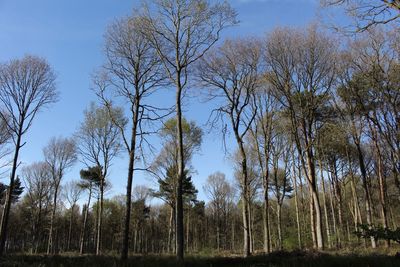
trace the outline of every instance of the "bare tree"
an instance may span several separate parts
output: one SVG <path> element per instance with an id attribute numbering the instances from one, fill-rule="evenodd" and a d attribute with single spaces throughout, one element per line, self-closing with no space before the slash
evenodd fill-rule
<path id="1" fill-rule="evenodd" d="M 127 259 L 129 244 L 129 231 L 131 214 L 132 186 L 134 171 L 141 168 L 136 168 L 137 160 L 145 144 L 150 145 L 146 137 L 153 132 L 145 128 L 152 122 L 160 120 L 165 114 L 165 110 L 153 106 L 145 102 L 156 90 L 159 86 L 164 85 L 164 76 L 155 51 L 151 44 L 142 33 L 139 22 L 141 18 L 135 17 L 127 17 L 127 18 L 115 21 L 108 29 L 105 36 L 105 51 L 107 60 L 101 72 L 94 79 L 96 93 L 106 108 L 113 123 L 118 127 L 122 137 L 122 143 L 129 155 L 126 198 L 126 209 L 124 225 L 123 243 L 123 247 L 121 251 L 121 257 L 123 260 Z M 129 116 L 127 120 L 121 120 L 113 110 L 113 105 L 112 98 L 122 100 L 124 104 L 128 103 Z M 128 124 L 130 129 L 125 129 Z"/>
<path id="2" fill-rule="evenodd" d="M 40 237 L 44 230 L 43 221 L 49 210 L 49 205 L 53 193 L 52 186 L 52 182 L 50 170 L 45 162 L 35 162 L 30 165 L 26 166 L 22 170 L 22 177 L 25 182 L 26 186 L 26 192 L 29 202 L 31 208 L 33 221 L 32 222 L 32 248 L 31 252 L 37 253 Z"/>
<path id="3" fill-rule="evenodd" d="M 221 232 L 226 230 L 227 225 L 223 225 L 223 218 L 226 218 L 228 209 L 229 202 L 232 197 L 233 193 L 233 189 L 227 180 L 225 174 L 217 172 L 208 176 L 206 183 L 203 187 L 203 189 L 209 198 L 210 200 L 210 205 L 216 218 L 216 233 L 217 249 L 220 250 L 221 248 Z"/>
<path id="4" fill-rule="evenodd" d="M 172 0 L 158 0 L 144 2 L 143 9 L 142 28 L 155 49 L 169 79 L 176 88 L 176 97 L 175 102 L 177 126 L 178 144 L 178 176 L 176 218 L 177 248 L 176 254 L 179 261 L 183 261 L 184 253 L 184 233 L 182 191 L 182 183 L 185 169 L 182 127 L 182 111 L 181 104 L 184 91 L 189 86 L 189 78 L 192 66 L 199 59 L 219 40 L 222 30 L 229 26 L 236 24 L 236 13 L 227 2 L 212 4 L 207 0 L 186 0 L 182 1 Z"/>
<path id="5" fill-rule="evenodd" d="M 264 207 L 263 212 L 264 248 L 264 252 L 267 253 L 271 252 L 269 212 L 269 189 L 270 169 L 269 167 L 270 163 L 271 145 L 275 136 L 273 133 L 273 122 L 279 109 L 279 103 L 273 95 L 267 83 L 263 82 L 261 87 L 255 93 L 255 99 L 253 108 L 256 114 L 255 121 L 250 129 L 252 142 L 252 145 L 257 153 L 257 159 L 260 170 L 262 176 L 264 193 L 263 191 Z"/>
<path id="6" fill-rule="evenodd" d="M 2 218 L 0 234 L 0 255 L 3 253 L 7 236 L 7 230 L 10 210 L 12 185 L 14 184 L 20 150 L 25 144 L 21 139 L 27 132 L 32 124 L 37 113 L 43 108 L 57 101 L 57 94 L 55 84 L 56 77 L 51 68 L 45 59 L 33 56 L 27 56 L 22 59 L 13 60 L 7 63 L 0 65 L 0 105 L 1 103 L 0 116 L 2 121 L 6 123 L 7 130 L 11 135 L 15 147 L 10 178 L 10 185 L 8 191 Z"/>
<path id="7" fill-rule="evenodd" d="M 305 31 L 299 31 L 288 29 L 278 29 L 268 36 L 266 48 L 266 58 L 268 74 L 268 79 L 276 92 L 277 97 L 283 106 L 290 121 L 292 134 L 300 157 L 303 169 L 309 183 L 312 196 L 312 206 L 311 212 L 314 246 L 319 249 L 324 249 L 321 212 L 316 176 L 315 161 L 316 132 L 322 126 L 327 115 L 326 109 L 330 93 L 334 85 L 336 77 L 336 68 L 335 64 L 336 48 L 332 39 L 318 31 L 316 27 L 311 27 Z"/>
<path id="8" fill-rule="evenodd" d="M 1 177 L 4 173 L 1 168 L 4 168 L 10 164 L 10 161 L 6 158 L 11 152 L 10 146 L 9 145 L 11 141 L 11 134 L 8 129 L 7 127 L 7 123 L 6 118 L 8 121 L 8 117 L 4 118 L 0 116 L 0 175 Z"/>
<path id="9" fill-rule="evenodd" d="M 69 231 L 68 229 L 67 251 L 68 249 L 69 251 L 71 244 L 72 226 L 74 211 L 77 206 L 76 205 L 81 196 L 83 189 L 79 184 L 77 181 L 72 180 L 67 183 L 64 187 L 64 196 L 70 206 Z"/>
<path id="10" fill-rule="evenodd" d="M 89 108 L 84 113 L 84 121 L 82 122 L 78 131 L 75 135 L 78 143 L 78 151 L 87 167 L 92 166 L 98 166 L 101 170 L 101 178 L 99 188 L 100 197 L 99 210 L 99 214 L 97 224 L 96 255 L 101 254 L 101 241 L 103 209 L 103 204 L 105 181 L 109 171 L 113 159 L 117 156 L 121 149 L 121 138 L 119 125 L 123 125 L 126 119 L 123 116 L 122 109 L 113 108 L 109 109 L 105 107 L 98 107 L 92 103 Z M 113 122 L 114 119 L 116 123 Z"/>
<path id="11" fill-rule="evenodd" d="M 211 52 L 201 61 L 198 71 L 199 78 L 202 84 L 210 88 L 210 94 L 216 97 L 220 97 L 224 100 L 223 105 L 214 110 L 216 116 L 214 122 L 226 117 L 230 122 L 233 133 L 239 149 L 241 166 L 242 184 L 243 215 L 244 243 L 244 255 L 248 257 L 251 253 L 250 248 L 250 228 L 249 201 L 250 191 L 248 163 L 244 140 L 256 116 L 256 110 L 252 107 L 255 100 L 255 92 L 259 86 L 260 82 L 259 78 L 261 71 L 261 47 L 258 41 L 254 40 L 237 40 L 235 41 L 226 41 L 223 46 L 216 50 Z"/>
<path id="12" fill-rule="evenodd" d="M 54 192 L 53 196 L 52 211 L 50 219 L 49 235 L 48 237 L 47 254 L 53 253 L 53 232 L 55 216 L 56 213 L 58 196 L 62 179 L 69 168 L 71 168 L 77 159 L 76 149 L 76 145 L 74 140 L 70 138 L 65 138 L 60 137 L 56 138 L 52 138 L 47 145 L 43 150 L 44 155 L 46 164 L 47 164 L 51 174 L 52 184 Z"/>
<path id="13" fill-rule="evenodd" d="M 347 14 L 355 19 L 355 30 L 361 32 L 367 30 L 373 26 L 379 25 L 399 22 L 400 16 L 400 0 L 321 0 L 321 3 L 325 6 L 344 6 Z"/>

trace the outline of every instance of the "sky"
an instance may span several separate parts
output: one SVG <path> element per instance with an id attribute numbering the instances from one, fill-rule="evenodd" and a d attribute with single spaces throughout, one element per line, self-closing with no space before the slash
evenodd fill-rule
<path id="1" fill-rule="evenodd" d="M 133 8 L 140 3 L 136 0 L 34 0 L 0 0 L 0 63 L 29 54 L 46 58 L 57 75 L 57 88 L 60 93 L 60 100 L 38 114 L 30 130 L 23 139 L 28 143 L 22 149 L 20 158 L 21 164 L 19 169 L 33 162 L 43 160 L 42 149 L 53 136 L 71 137 L 83 119 L 83 111 L 92 101 L 98 102 L 91 89 L 91 74 L 104 62 L 103 47 L 103 35 L 107 26 L 117 18 L 131 14 Z M 224 38 L 231 38 L 247 36 L 262 36 L 277 26 L 288 26 L 303 27 L 318 20 L 319 0 L 230 0 L 229 2 L 237 11 L 240 22 L 238 26 L 228 29 L 224 34 Z M 196 187 L 199 191 L 198 199 L 207 199 L 202 190 L 208 176 L 217 171 L 225 173 L 228 179 L 233 180 L 232 164 L 222 146 L 222 136 L 219 130 L 215 129 L 210 133 L 206 123 L 214 104 L 208 103 L 198 96 L 185 99 L 184 114 L 187 119 L 195 121 L 205 132 L 200 152 L 193 157 L 193 165 L 197 171 L 192 178 Z M 109 178 L 113 188 L 108 192 L 109 196 L 125 193 L 128 161 L 124 153 L 114 161 Z M 135 173 L 134 185 L 145 185 L 156 188 L 155 179 L 144 173 Z M 79 170 L 84 167 L 80 162 L 65 175 L 64 182 L 73 179 L 79 179 Z M 228 151 L 232 151 L 236 148 L 232 138 L 228 137 Z M 155 103 L 163 100 L 155 98 Z M 3 182 L 7 182 L 8 178 L 2 178 Z"/>

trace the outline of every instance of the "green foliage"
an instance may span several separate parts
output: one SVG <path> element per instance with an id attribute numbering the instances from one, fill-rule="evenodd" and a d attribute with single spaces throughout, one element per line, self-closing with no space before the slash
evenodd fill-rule
<path id="1" fill-rule="evenodd" d="M 14 203 L 18 201 L 20 197 L 20 196 L 23 192 L 24 188 L 21 184 L 21 181 L 18 175 L 14 182 L 12 190 L 12 194 L 11 199 L 12 203 Z M 0 203 L 4 204 L 6 199 L 7 191 L 9 187 L 9 186 L 2 183 L 0 183 Z"/>
<path id="2" fill-rule="evenodd" d="M 400 228 L 393 230 L 388 229 L 381 226 L 373 226 L 375 225 L 370 226 L 366 224 L 360 224 L 359 226 L 360 230 L 356 231 L 355 234 L 360 237 L 364 238 L 368 238 L 373 237 L 377 240 L 391 240 L 396 242 L 400 244 Z"/>
<path id="3" fill-rule="evenodd" d="M 101 167 L 97 166 L 93 166 L 95 167 L 90 167 L 87 169 L 82 169 L 80 172 L 80 176 L 83 181 L 79 184 L 82 188 L 86 188 L 90 185 L 96 184 L 96 185 L 100 184 L 100 182 L 102 178 L 102 171 Z"/>
<path id="4" fill-rule="evenodd" d="M 172 165 L 167 170 L 165 179 L 158 179 L 159 189 L 158 191 L 152 191 L 153 196 L 162 199 L 173 207 L 175 202 L 177 182 L 177 169 L 176 165 Z M 188 175 L 190 171 L 186 169 L 184 172 L 183 182 L 182 186 L 183 196 L 184 202 L 194 202 L 197 197 L 197 189 L 195 188 L 190 176 Z"/>

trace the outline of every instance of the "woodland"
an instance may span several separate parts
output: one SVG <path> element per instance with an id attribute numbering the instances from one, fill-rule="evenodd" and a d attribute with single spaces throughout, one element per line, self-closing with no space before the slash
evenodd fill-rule
<path id="1" fill-rule="evenodd" d="M 0 265 L 9 266 L 358 266 L 400 266 L 400 187 L 400 1 L 322 1 L 323 8 L 339 8 L 351 18 L 349 25 L 332 27 L 316 24 L 301 28 L 277 27 L 260 37 L 222 38 L 224 31 L 239 24 L 237 13 L 227 1 L 185 0 L 146 0 L 129 16 L 117 18 L 104 31 L 104 62 L 92 76 L 92 91 L 99 101 L 89 104 L 74 136 L 51 138 L 43 149 L 42 158 L 28 164 L 20 164 L 26 142 L 35 142 L 28 138 L 30 129 L 41 112 L 51 112 L 51 106 L 59 100 L 56 74 L 44 56 L 30 55 L 0 63 L 0 172 L 2 177 L 0 187 Z M 195 121 L 186 119 L 182 106 L 185 95 L 193 90 L 217 104 L 209 112 L 209 126 L 222 143 L 228 138 L 234 140 L 235 147 L 226 153 L 234 173 L 232 178 L 219 171 L 210 174 L 201 189 L 195 187 L 192 177 L 196 170 L 196 163 L 192 159 L 200 150 L 207 131 Z M 154 98 L 165 88 L 174 92 L 173 107 L 155 106 Z M 143 171 L 158 184 L 153 188 L 135 184 L 135 174 Z M 118 195 L 107 195 L 114 179 L 125 179 L 126 193 Z M 112 176 L 111 168 L 123 155 L 127 172 L 123 178 Z M 66 181 L 66 175 L 79 161 L 86 166 L 79 174 L 80 179 Z M 200 189 L 205 193 L 207 200 L 197 199 Z M 154 149 L 154 140 L 160 143 L 160 149 Z"/>

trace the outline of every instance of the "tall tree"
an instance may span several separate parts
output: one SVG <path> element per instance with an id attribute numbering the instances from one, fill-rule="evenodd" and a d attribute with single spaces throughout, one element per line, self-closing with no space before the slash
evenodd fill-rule
<path id="1" fill-rule="evenodd" d="M 220 0 L 213 4 L 207 0 L 158 0 L 154 1 L 145 1 L 143 7 L 143 30 L 157 52 L 160 61 L 163 66 L 167 76 L 176 89 L 176 96 L 175 101 L 178 143 L 177 142 L 178 154 L 178 165 L 177 208 L 176 216 L 177 232 L 177 249 L 176 253 L 178 261 L 183 261 L 184 255 L 184 237 L 182 187 L 185 167 L 184 162 L 183 134 L 182 123 L 182 111 L 181 104 L 184 91 L 188 86 L 192 66 L 219 40 L 222 30 L 237 23 L 236 18 L 236 13 L 227 2 L 220 3 Z"/>
<path id="2" fill-rule="evenodd" d="M 320 203 L 317 185 L 317 179 L 315 165 L 315 157 L 316 133 L 326 119 L 329 95 L 334 85 L 336 74 L 335 60 L 337 52 L 332 39 L 328 36 L 318 31 L 316 27 L 310 27 L 309 29 L 301 31 L 290 29 L 278 29 L 268 36 L 266 48 L 266 57 L 268 72 L 268 80 L 273 87 L 281 103 L 286 110 L 291 124 L 291 130 L 301 161 L 303 169 L 309 183 L 312 197 L 312 208 L 310 212 L 313 232 L 315 238 L 314 246 L 319 249 L 324 249 Z"/>
<path id="3" fill-rule="evenodd" d="M 168 243 L 169 249 L 172 238 L 172 225 L 176 225 L 176 218 L 172 219 L 172 215 L 176 217 L 177 199 L 176 195 L 178 183 L 178 146 L 177 121 L 174 117 L 165 122 L 163 127 L 160 132 L 160 136 L 163 142 L 163 146 L 160 153 L 151 166 L 152 172 L 157 178 L 160 188 L 159 192 L 155 194 L 169 204 L 171 209 L 170 225 Z M 203 133 L 201 129 L 192 121 L 188 121 L 184 118 L 182 118 L 182 131 L 185 169 L 182 185 L 183 202 L 188 202 L 185 200 L 195 200 L 197 191 L 194 187 L 191 180 L 190 173 L 194 171 L 191 165 L 191 160 L 194 154 L 200 149 Z M 175 229 L 174 233 L 177 233 L 177 229 Z"/>
<path id="4" fill-rule="evenodd" d="M 64 187 L 64 197 L 67 201 L 70 206 L 70 211 L 69 226 L 67 244 L 67 250 L 69 251 L 71 247 L 71 244 L 72 228 L 74 211 L 77 206 L 77 203 L 80 198 L 83 191 L 83 189 L 79 184 L 77 181 L 72 180 L 67 183 Z"/>
<path id="5" fill-rule="evenodd" d="M 29 208 L 31 218 L 32 228 L 32 245 L 31 252 L 36 253 L 38 252 L 39 244 L 42 235 L 45 228 L 43 226 L 45 218 L 48 214 L 49 206 L 53 192 L 51 175 L 50 170 L 45 162 L 35 162 L 23 168 L 21 175 L 26 185 L 26 202 Z"/>
<path id="6" fill-rule="evenodd" d="M 129 232 L 131 213 L 132 185 L 135 168 L 140 152 L 139 148 L 143 145 L 147 143 L 146 136 L 149 132 L 145 128 L 147 123 L 160 119 L 159 109 L 145 102 L 158 87 L 164 84 L 164 76 L 161 70 L 157 56 L 156 51 L 144 34 L 140 24 L 141 18 L 133 16 L 115 21 L 108 29 L 105 35 L 105 44 L 106 62 L 101 71 L 94 79 L 96 93 L 106 108 L 112 121 L 120 130 L 122 137 L 122 142 L 129 156 L 128 163 L 128 169 L 126 193 L 126 209 L 124 225 L 124 231 L 121 255 L 122 260 L 126 260 L 128 256 L 129 244 Z M 129 112 L 128 121 L 120 121 L 113 109 L 113 100 L 121 99 L 124 104 L 128 103 L 128 108 Z M 131 129 L 126 129 L 127 124 Z"/>
<path id="7" fill-rule="evenodd" d="M 252 140 L 252 144 L 257 154 L 258 163 L 262 177 L 264 208 L 263 210 L 264 252 L 267 253 L 271 252 L 269 212 L 269 200 L 270 168 L 269 168 L 271 157 L 270 157 L 272 145 L 274 137 L 273 130 L 274 120 L 279 109 L 279 103 L 266 83 L 263 81 L 262 85 L 255 93 L 255 100 L 253 104 L 254 106 L 256 116 L 253 125 L 250 129 Z"/>
<path id="8" fill-rule="evenodd" d="M 94 188 L 99 186 L 101 182 L 102 178 L 102 172 L 101 167 L 97 166 L 92 167 L 88 167 L 88 169 L 82 169 L 80 172 L 81 183 L 80 181 L 79 185 L 83 190 L 88 190 L 88 200 L 84 210 L 85 212 L 80 237 L 80 252 L 81 256 L 84 253 L 85 243 L 87 231 L 86 232 L 89 215 L 90 205 L 93 192 Z"/>
<path id="9" fill-rule="evenodd" d="M 226 230 L 229 226 L 224 223 L 227 215 L 228 208 L 229 202 L 231 198 L 234 191 L 232 187 L 227 180 L 224 174 L 220 172 L 216 172 L 216 173 L 209 175 L 203 188 L 210 200 L 210 205 L 216 218 L 216 236 L 217 248 L 219 251 L 222 247 L 221 241 L 222 237 L 222 232 L 226 232 Z"/>
<path id="10" fill-rule="evenodd" d="M 27 132 L 32 124 L 37 113 L 43 108 L 57 101 L 57 94 L 55 84 L 56 77 L 50 66 L 45 59 L 33 56 L 27 56 L 21 59 L 17 59 L 0 65 L 0 116 L 2 121 L 6 122 L 7 130 L 11 134 L 14 146 L 15 146 L 9 185 L 6 201 L 1 223 L 0 236 L 0 255 L 4 254 L 5 242 L 6 242 L 11 202 L 11 192 L 15 180 L 20 150 L 24 145 L 22 138 Z"/>
<path id="11" fill-rule="evenodd" d="M 202 84 L 210 88 L 211 95 L 221 97 L 224 101 L 222 105 L 215 110 L 216 120 L 226 117 L 229 121 L 239 149 L 241 170 L 242 177 L 241 182 L 243 206 L 244 252 L 245 257 L 251 255 L 250 246 L 250 224 L 249 203 L 250 191 L 248 163 L 244 141 L 244 139 L 250 128 L 256 116 L 256 110 L 252 108 L 255 98 L 255 93 L 260 83 L 259 77 L 261 73 L 261 45 L 255 40 L 230 40 L 225 42 L 223 46 L 211 52 L 202 60 L 198 70 L 200 79 Z"/>
<path id="12" fill-rule="evenodd" d="M 49 168 L 51 173 L 52 184 L 54 192 L 53 196 L 52 211 L 50 221 L 47 250 L 47 254 L 54 253 L 54 248 L 53 244 L 54 232 L 53 234 L 54 222 L 57 208 L 57 204 L 58 196 L 62 179 L 67 171 L 72 167 L 75 163 L 77 159 L 76 149 L 76 145 L 74 140 L 70 138 L 65 138 L 59 137 L 57 138 L 52 138 L 47 145 L 43 150 L 45 161 Z"/>
<path id="13" fill-rule="evenodd" d="M 105 107 L 98 107 L 92 103 L 88 109 L 84 113 L 84 120 L 81 124 L 79 129 L 76 134 L 78 145 L 78 152 L 81 156 L 83 161 L 88 167 L 93 165 L 98 166 L 101 170 L 101 178 L 99 188 L 100 197 L 99 210 L 99 214 L 97 224 L 96 255 L 100 255 L 101 253 L 103 205 L 105 181 L 113 160 L 119 153 L 122 145 L 119 125 L 124 125 L 126 122 L 121 109 L 113 108 L 109 110 Z M 115 119 L 116 123 L 113 122 Z"/>

